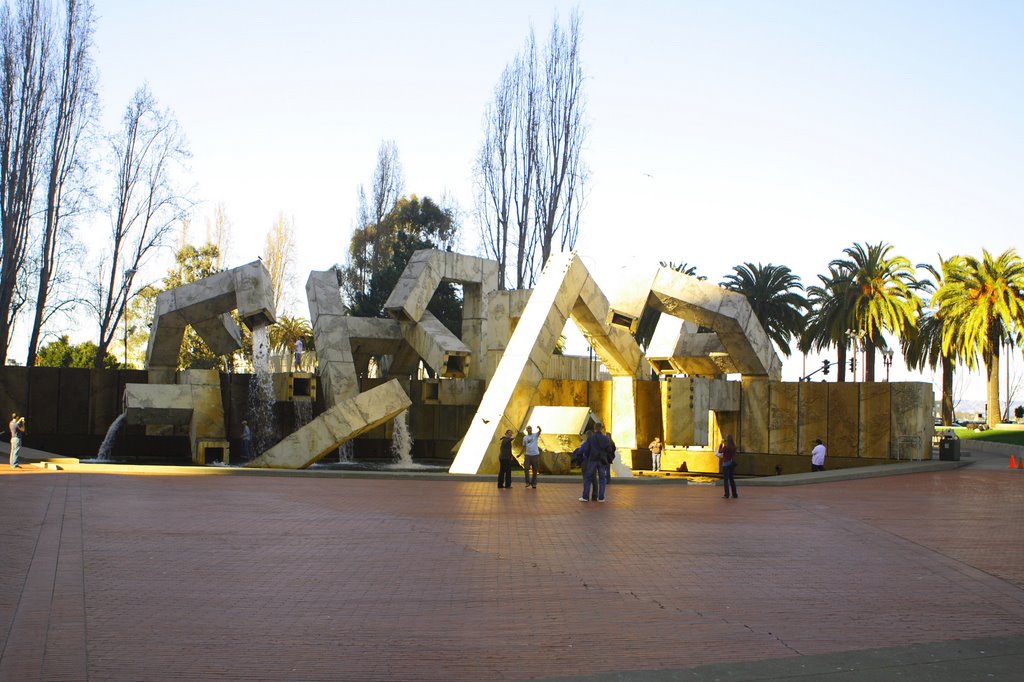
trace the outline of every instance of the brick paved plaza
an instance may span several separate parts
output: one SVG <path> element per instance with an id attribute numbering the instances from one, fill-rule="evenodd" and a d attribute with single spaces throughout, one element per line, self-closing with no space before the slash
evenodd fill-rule
<path id="1" fill-rule="evenodd" d="M 516 487 L 499 493 L 491 478 L 418 480 L 299 475 L 174 475 L 87 474 L 1 467 L 0 478 L 0 680 L 257 680 L 455 680 L 526 679 L 632 671 L 687 670 L 707 664 L 762 661 L 883 647 L 1024 635 L 1024 471 L 973 468 L 790 487 L 740 487 L 740 500 L 722 500 L 721 487 L 637 482 L 610 486 L 608 503 L 579 503 L 576 479 L 542 479 L 536 491 Z"/>

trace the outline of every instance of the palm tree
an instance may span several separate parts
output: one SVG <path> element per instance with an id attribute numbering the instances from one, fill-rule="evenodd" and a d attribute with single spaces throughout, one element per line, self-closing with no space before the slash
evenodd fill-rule
<path id="1" fill-rule="evenodd" d="M 748 300 L 755 315 L 771 339 L 785 356 L 789 357 L 791 353 L 789 342 L 792 337 L 798 337 L 805 324 L 805 311 L 810 307 L 803 293 L 804 288 L 799 279 L 787 266 L 754 264 L 748 263 L 733 267 L 733 274 L 727 275 L 721 285 L 730 290 L 744 295 Z"/>
<path id="2" fill-rule="evenodd" d="M 817 275 L 822 284 L 809 286 L 806 291 L 810 312 L 805 321 L 804 328 L 799 340 L 798 349 L 805 354 L 812 351 L 821 352 L 834 344 L 837 348 L 837 382 L 845 382 L 846 353 L 849 342 L 846 332 L 848 328 L 848 291 L 851 285 L 850 275 L 842 269 L 830 264 L 828 275 Z"/>
<path id="3" fill-rule="evenodd" d="M 941 416 L 944 426 L 950 426 L 954 420 L 953 386 L 954 371 L 957 360 L 955 343 L 949 351 L 944 353 L 942 339 L 947 320 L 935 306 L 934 294 L 945 281 L 952 259 L 944 259 L 939 255 L 939 270 L 929 264 L 919 264 L 918 268 L 926 269 L 935 280 L 925 279 L 920 281 L 921 288 L 933 295 L 928 309 L 924 310 L 919 318 L 916 330 L 905 335 L 901 340 L 902 351 L 908 367 L 912 369 L 923 370 L 927 367 L 934 369 L 941 367 Z"/>
<path id="4" fill-rule="evenodd" d="M 833 260 L 831 265 L 845 271 L 850 277 L 847 305 L 849 327 L 864 340 L 866 381 L 874 381 L 875 359 L 875 348 L 887 348 L 882 332 L 889 332 L 901 337 L 914 327 L 921 302 L 914 290 L 918 287 L 911 262 L 902 256 L 889 256 L 892 246 L 881 242 L 864 246 L 857 243 L 843 250 L 848 258 Z"/>
<path id="5" fill-rule="evenodd" d="M 944 352 L 955 353 L 972 369 L 977 366 L 979 355 L 986 368 L 987 388 L 987 422 L 990 427 L 999 422 L 999 387 L 998 380 L 1000 349 L 1003 339 L 1014 333 L 1019 335 L 1024 326 L 1024 263 L 1013 249 L 1008 249 L 995 259 L 985 249 L 980 260 L 970 256 L 958 256 L 951 259 L 943 283 L 933 298 L 933 302 L 949 324 L 943 328 L 942 347 Z"/>
<path id="6" fill-rule="evenodd" d="M 312 338 L 312 330 L 308 321 L 300 317 L 291 317 L 283 315 L 278 318 L 276 323 L 269 328 L 269 342 L 273 350 L 282 350 L 289 353 L 289 358 L 293 358 L 290 352 L 294 347 L 297 340 L 301 339 L 305 348 L 310 351 L 313 347 Z"/>

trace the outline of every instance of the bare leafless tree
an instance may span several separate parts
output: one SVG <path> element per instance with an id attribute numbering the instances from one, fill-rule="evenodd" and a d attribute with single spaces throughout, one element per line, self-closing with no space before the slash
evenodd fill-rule
<path id="1" fill-rule="evenodd" d="M 263 261 L 270 275 L 273 290 L 275 310 L 282 311 L 282 307 L 288 303 L 288 290 L 294 283 L 295 243 L 294 232 L 294 222 L 281 212 L 277 218 L 266 236 Z"/>
<path id="2" fill-rule="evenodd" d="M 49 96 L 49 114 L 42 169 L 45 174 L 45 204 L 38 236 L 37 279 L 34 317 L 29 341 L 26 365 L 33 365 L 44 325 L 52 315 L 73 303 L 75 299 L 68 297 L 51 300 L 51 292 L 67 282 L 67 269 L 60 267 L 61 257 L 76 254 L 78 245 L 68 242 L 71 238 L 70 221 L 82 211 L 88 192 L 85 181 L 84 144 L 87 132 L 94 123 L 96 110 L 95 71 L 91 56 L 94 21 L 92 4 L 86 0 L 64 0 L 61 49 L 57 51 Z"/>
<path id="3" fill-rule="evenodd" d="M 22 0 L 13 10 L 7 2 L 0 6 L 0 129 L 0 363 L 6 361 L 10 337 L 16 314 L 23 306 L 24 301 L 16 303 L 15 298 L 24 299 L 25 284 L 19 282 L 25 268 L 33 204 L 46 119 L 46 97 L 50 60 L 50 26 L 40 0 Z"/>
<path id="4" fill-rule="evenodd" d="M 228 251 L 231 239 L 231 221 L 227 214 L 225 205 L 219 202 L 214 208 L 213 217 L 207 220 L 207 232 L 206 239 L 207 243 L 215 245 L 217 249 L 217 256 L 213 266 L 218 271 L 225 269 L 225 264 L 228 260 Z"/>
<path id="5" fill-rule="evenodd" d="M 185 193 L 179 190 L 177 173 L 190 155 L 178 123 L 169 111 L 161 110 L 147 87 L 143 86 L 136 91 L 126 109 L 122 122 L 122 129 L 110 139 L 111 155 L 115 162 L 115 185 L 110 208 L 110 252 L 100 265 L 90 305 L 97 316 L 99 331 L 97 359 L 104 357 L 129 299 L 134 278 L 146 261 L 166 240 L 176 223 L 186 215 L 190 202 Z"/>
<path id="6" fill-rule="evenodd" d="M 572 249 L 577 239 L 587 173 L 580 156 L 586 135 L 582 68 L 580 58 L 580 18 L 575 12 L 566 33 L 555 20 L 541 66 L 532 27 L 523 49 L 504 70 L 484 115 L 484 139 L 475 163 L 476 213 L 483 237 L 485 252 L 499 261 L 500 287 L 514 285 L 518 288 L 532 285 L 557 241 L 558 249 Z"/>
<path id="7" fill-rule="evenodd" d="M 553 24 L 545 54 L 544 87 L 540 104 L 540 134 L 538 146 L 538 172 L 536 176 L 536 227 L 541 249 L 541 264 L 546 263 L 557 234 L 559 250 L 572 250 L 577 238 L 587 170 L 580 158 L 587 131 L 583 90 L 584 75 L 580 59 L 580 18 L 577 11 L 570 16 L 568 31 L 563 31 L 556 20 Z"/>

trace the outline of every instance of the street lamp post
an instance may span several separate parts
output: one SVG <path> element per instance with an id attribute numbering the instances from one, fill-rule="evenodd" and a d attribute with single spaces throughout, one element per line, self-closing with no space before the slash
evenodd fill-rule
<path id="1" fill-rule="evenodd" d="M 893 360 L 894 351 L 890 349 L 885 349 L 882 351 L 883 359 L 883 363 L 885 367 L 886 373 L 886 382 L 889 382 L 890 376 L 890 368 L 892 364 Z"/>

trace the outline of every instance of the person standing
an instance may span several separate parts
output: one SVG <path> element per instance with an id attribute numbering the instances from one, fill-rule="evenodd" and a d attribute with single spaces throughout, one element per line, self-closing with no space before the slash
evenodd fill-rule
<path id="1" fill-rule="evenodd" d="M 825 471 L 825 465 L 826 449 L 821 439 L 819 438 L 815 440 L 816 445 L 812 448 L 811 455 L 811 468 L 812 472 Z"/>
<path id="2" fill-rule="evenodd" d="M 536 488 L 538 470 L 540 457 L 539 446 L 539 438 L 542 432 L 542 428 L 538 425 L 536 434 L 534 434 L 531 426 L 526 426 L 526 433 L 523 438 L 524 456 L 524 472 L 526 487 Z"/>
<path id="3" fill-rule="evenodd" d="M 659 436 L 655 436 L 654 440 L 648 445 L 652 455 L 652 472 L 656 472 L 660 471 L 661 454 L 663 449 L 663 445 Z"/>
<path id="4" fill-rule="evenodd" d="M 22 439 L 21 434 L 25 432 L 25 421 L 24 417 L 18 417 L 16 413 L 12 413 L 9 428 L 11 436 L 10 445 L 10 464 L 11 468 L 18 468 L 19 453 L 22 443 Z"/>
<path id="5" fill-rule="evenodd" d="M 511 488 L 512 468 L 512 462 L 513 458 L 512 449 L 513 433 L 511 429 L 507 429 L 500 440 L 499 451 L 499 471 L 497 483 L 498 489 L 507 488 Z"/>
<path id="6" fill-rule="evenodd" d="M 247 421 L 243 419 L 242 424 L 242 456 L 244 461 L 249 461 L 253 459 L 252 440 L 252 433 Z"/>
<path id="7" fill-rule="evenodd" d="M 295 340 L 294 349 L 294 370 L 297 371 L 301 369 L 302 356 L 304 351 L 304 346 L 301 338 Z"/>
<path id="8" fill-rule="evenodd" d="M 730 489 L 732 498 L 738 498 L 735 480 L 736 457 L 737 451 L 732 435 L 728 435 L 721 443 L 716 455 L 720 460 L 720 466 L 723 477 L 724 497 L 726 499 L 730 498 Z"/>
<path id="9" fill-rule="evenodd" d="M 596 484 L 598 488 L 598 502 L 605 502 L 606 485 L 610 475 L 610 465 L 615 455 L 615 445 L 611 438 L 603 433 L 603 427 L 600 423 L 594 425 L 594 431 L 582 446 L 586 460 L 586 467 L 583 483 L 583 493 L 579 501 L 588 502 L 595 473 L 597 477 Z"/>

